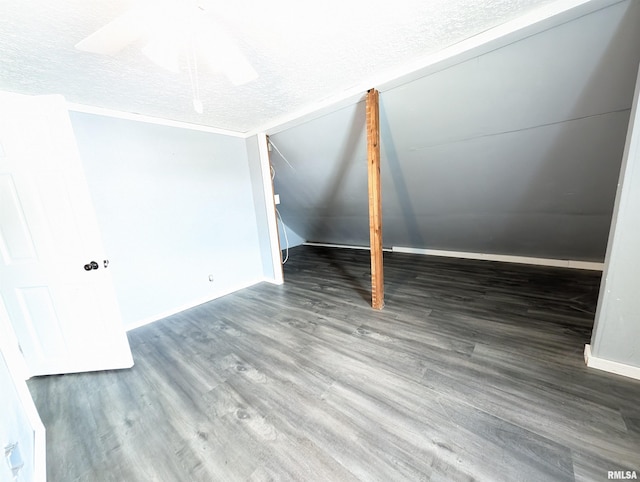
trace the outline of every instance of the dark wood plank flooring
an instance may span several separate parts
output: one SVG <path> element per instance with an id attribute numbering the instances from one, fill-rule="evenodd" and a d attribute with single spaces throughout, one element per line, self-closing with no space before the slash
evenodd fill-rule
<path id="1" fill-rule="evenodd" d="M 582 356 L 584 344 L 589 342 L 601 273 L 385 253 L 386 307 L 379 313 L 369 308 L 369 252 L 300 246 L 291 250 L 284 287 L 263 283 L 128 333 L 136 365 L 132 370 L 43 377 L 28 382 L 47 431 L 49 481 L 141 481 L 348 480 L 531 481 L 607 480 L 607 470 L 640 470 L 640 382 L 586 368 Z"/>

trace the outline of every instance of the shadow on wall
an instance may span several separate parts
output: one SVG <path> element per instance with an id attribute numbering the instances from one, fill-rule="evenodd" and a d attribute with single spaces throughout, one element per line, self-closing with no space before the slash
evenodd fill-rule
<path id="1" fill-rule="evenodd" d="M 363 210 L 367 205 L 367 197 L 355 202 L 346 202 L 349 198 L 354 189 L 351 173 L 355 170 L 360 178 L 366 182 L 366 153 L 364 159 L 358 149 L 366 131 L 366 106 L 364 102 L 359 102 L 348 124 L 348 131 L 334 163 L 325 165 L 333 167 L 333 171 L 325 176 L 322 182 L 328 187 L 322 194 L 317 206 L 317 212 L 313 213 L 313 221 L 308 228 L 308 241 L 333 242 L 340 243 L 341 233 L 336 233 L 336 220 L 339 220 L 337 229 L 344 230 L 345 224 L 352 229 L 361 228 L 352 220 L 363 215 Z M 368 237 L 368 221 L 363 234 Z M 351 222 L 345 223 L 352 216 Z M 346 233 L 347 238 L 353 235 Z M 356 238 L 360 237 L 356 234 Z"/>
<path id="2" fill-rule="evenodd" d="M 425 242 L 420 230 L 415 210 L 407 186 L 404 176 L 401 164 L 390 127 L 384 106 L 384 97 L 380 95 L 380 113 L 379 117 L 381 144 L 384 160 L 388 165 L 390 174 L 394 187 L 394 193 L 397 198 L 397 207 L 400 211 L 400 215 L 404 220 L 408 238 L 412 246 L 425 246 Z M 383 208 L 383 244 L 384 242 L 384 194 L 382 198 Z"/>
<path id="3" fill-rule="evenodd" d="M 366 156 L 362 159 L 358 148 L 366 131 L 366 102 L 359 102 L 349 125 L 349 130 L 339 156 L 338 161 L 334 164 L 335 168 L 328 178 L 327 189 L 323 196 L 322 205 L 319 216 L 315 216 L 316 224 L 310 226 L 311 239 L 320 239 L 334 228 L 326 223 L 334 223 L 338 215 L 347 216 L 353 213 L 345 210 L 345 204 L 343 200 L 349 189 L 348 178 L 350 171 L 354 168 L 360 167 L 359 173 L 366 177 Z M 370 280 L 354 273 L 340 260 L 334 257 L 334 250 L 327 250 L 323 255 L 338 272 L 340 276 L 348 282 L 363 300 L 368 302 L 370 298 L 369 284 Z M 360 211 L 358 207 L 356 202 L 355 210 Z M 368 236 L 368 231 L 364 234 Z"/>

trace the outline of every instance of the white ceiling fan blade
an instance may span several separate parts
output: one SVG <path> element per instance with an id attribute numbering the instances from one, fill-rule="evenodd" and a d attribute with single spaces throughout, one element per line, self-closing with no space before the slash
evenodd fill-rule
<path id="1" fill-rule="evenodd" d="M 155 64 L 171 72 L 178 73 L 180 70 L 179 60 L 181 52 L 180 45 L 175 42 L 170 42 L 163 38 L 156 38 L 149 41 L 141 50 L 144 55 Z"/>
<path id="2" fill-rule="evenodd" d="M 222 71 L 231 82 L 235 85 L 244 85 L 258 78 L 258 74 L 252 66 L 240 52 L 238 48 L 238 55 L 222 66 Z"/>
<path id="3" fill-rule="evenodd" d="M 138 10 L 130 10 L 107 24 L 75 45 L 75 48 L 79 50 L 98 54 L 109 55 L 114 55 L 131 43 L 137 40 L 144 34 L 145 30 L 143 21 L 141 14 Z"/>
<path id="4" fill-rule="evenodd" d="M 221 29 L 217 28 L 208 32 L 201 40 L 199 46 L 200 54 L 211 70 L 221 72 L 235 85 L 242 85 L 252 81 L 258 78 L 258 74 L 232 39 Z"/>

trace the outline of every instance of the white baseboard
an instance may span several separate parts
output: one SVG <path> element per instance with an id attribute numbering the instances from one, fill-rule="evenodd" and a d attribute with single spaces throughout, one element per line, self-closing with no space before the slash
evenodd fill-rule
<path id="1" fill-rule="evenodd" d="M 584 353 L 585 362 L 588 367 L 624 376 L 635 379 L 640 380 L 640 367 L 629 365 L 622 363 L 596 357 L 592 355 L 590 345 L 586 343 Z"/>
<path id="2" fill-rule="evenodd" d="M 566 260 L 505 255 L 485 253 L 464 252 L 443 250 L 428 249 L 392 246 L 392 251 L 395 252 L 458 258 L 467 259 L 482 260 L 534 265 L 543 266 L 560 267 L 589 270 L 603 271 L 604 267 L 604 263 L 591 262 L 572 260 Z"/>
<path id="3" fill-rule="evenodd" d="M 213 296 L 209 296 L 193 300 L 183 305 L 136 321 L 125 325 L 125 330 L 129 331 L 140 327 L 160 320 L 200 305 L 254 285 L 262 281 L 266 281 L 275 282 L 272 280 L 258 279 L 235 286 L 217 293 Z"/>
<path id="4" fill-rule="evenodd" d="M 303 245 L 308 246 L 327 247 L 332 248 L 351 249 L 360 250 L 365 250 L 369 251 L 371 247 L 367 246 L 343 245 L 327 243 L 305 242 L 304 241 Z M 388 248 L 383 248 L 383 251 L 390 252 L 393 250 Z"/>
<path id="5" fill-rule="evenodd" d="M 279 279 L 269 278 L 266 277 L 261 280 L 263 281 L 271 284 L 278 285 L 282 285 L 284 284 L 284 280 Z"/>

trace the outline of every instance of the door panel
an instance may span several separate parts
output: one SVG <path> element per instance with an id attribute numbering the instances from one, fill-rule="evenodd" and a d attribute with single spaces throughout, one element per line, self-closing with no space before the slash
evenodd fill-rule
<path id="1" fill-rule="evenodd" d="M 16 288 L 15 293 L 17 302 L 20 309 L 20 317 L 23 321 L 25 330 L 28 335 L 20 337 L 22 349 L 28 353 L 32 353 L 41 359 L 52 360 L 63 356 L 67 351 L 67 346 L 50 292 L 49 288 L 45 286 L 38 287 Z"/>
<path id="2" fill-rule="evenodd" d="M 130 367 L 133 363 L 109 271 L 102 262 L 106 258 L 90 196 L 63 97 L 45 96 L 34 97 L 0 93 L 0 142 L 3 154 L 0 158 L 0 276 L 0 292 L 31 375 L 60 373 Z M 95 260 L 100 268 L 87 271 L 83 266 Z"/>
<path id="3" fill-rule="evenodd" d="M 57 253 L 65 259 L 72 259 L 74 255 L 83 251 L 82 247 L 84 236 L 74 217 L 67 216 L 66 213 L 73 213 L 74 209 L 69 195 L 70 187 L 60 173 L 50 173 L 45 180 L 40 176 L 36 176 L 35 181 L 40 202 L 44 210 L 44 216 L 47 220 L 49 232 L 52 238 L 53 245 L 63 249 Z"/>
<path id="4" fill-rule="evenodd" d="M 0 227 L 0 250 L 5 264 L 12 264 L 22 261 L 32 261 L 36 258 L 31 238 L 20 203 L 12 176 L 8 174 L 4 174 L 0 176 L 0 204 L 3 210 L 3 221 Z"/>
<path id="5" fill-rule="evenodd" d="M 3 354 L 8 365 L 10 365 L 15 376 L 19 379 L 26 380 L 29 376 L 29 372 L 19 348 L 19 344 L 15 332 L 9 322 L 9 316 L 4 303 L 4 300 L 0 293 L 0 350 Z"/>

